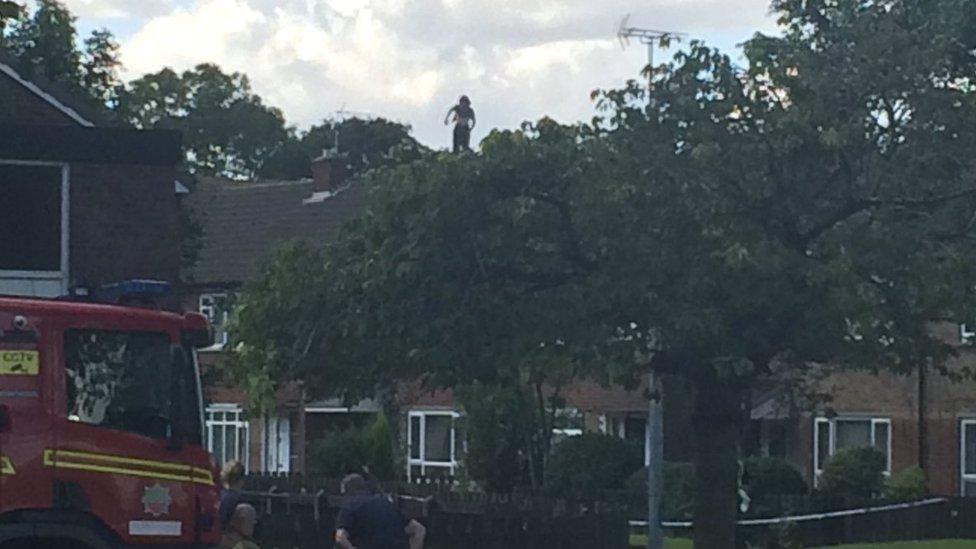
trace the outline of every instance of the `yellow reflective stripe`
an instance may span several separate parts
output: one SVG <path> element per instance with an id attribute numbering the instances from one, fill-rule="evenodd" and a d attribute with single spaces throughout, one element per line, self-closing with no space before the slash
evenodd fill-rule
<path id="1" fill-rule="evenodd" d="M 56 455 L 59 462 L 64 458 L 78 458 L 117 464 L 132 465 L 139 465 L 161 469 L 166 469 L 173 471 L 188 473 L 193 469 L 191 466 L 177 463 L 156 461 L 103 454 L 92 453 L 69 450 L 55 450 Z"/>
<path id="2" fill-rule="evenodd" d="M 208 471 L 186 465 L 169 462 L 162 462 L 142 459 L 67 450 L 49 450 L 44 451 L 44 464 L 51 467 L 105 473 L 188 482 L 210 485 L 214 484 L 212 474 Z M 141 466 L 171 471 L 166 472 L 132 468 L 124 465 Z M 103 463 L 88 463 L 84 460 Z"/>
<path id="3" fill-rule="evenodd" d="M 142 470 L 127 469 L 116 467 L 68 462 L 59 461 L 55 464 L 55 468 L 81 470 L 95 472 L 119 474 L 123 475 L 141 477 L 161 479 L 185 482 L 195 481 L 191 477 L 179 475 Z"/>
<path id="4" fill-rule="evenodd" d="M 15 475 L 16 473 L 12 462 L 8 456 L 0 456 L 0 475 Z"/>
<path id="5" fill-rule="evenodd" d="M 211 471 L 195 468 L 193 469 L 194 481 L 195 482 L 211 485 L 215 484 L 214 483 L 214 479 Z"/>

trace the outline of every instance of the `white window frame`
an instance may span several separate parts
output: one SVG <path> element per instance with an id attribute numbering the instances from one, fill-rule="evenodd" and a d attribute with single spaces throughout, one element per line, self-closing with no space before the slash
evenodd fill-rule
<path id="1" fill-rule="evenodd" d="M 207 407 L 205 412 L 206 446 L 209 453 L 213 454 L 213 432 L 215 427 L 223 429 L 232 428 L 236 430 L 236 439 L 238 443 L 234 448 L 235 455 L 239 448 L 239 438 L 243 432 L 245 455 L 230 457 L 230 459 L 236 459 L 244 465 L 245 472 L 249 471 L 250 434 L 249 423 L 244 416 L 244 410 L 239 404 L 231 403 L 215 403 Z M 211 419 L 213 413 L 235 413 L 237 420 L 221 420 Z M 224 456 L 227 461 L 230 456 Z M 226 432 L 224 438 L 226 442 Z M 222 462 L 219 466 L 223 466 Z"/>
<path id="2" fill-rule="evenodd" d="M 292 427 L 289 415 L 285 413 L 280 415 L 273 415 L 265 416 L 263 421 L 264 429 L 262 440 L 262 471 L 274 473 L 290 473 L 291 453 L 291 434 Z"/>
<path id="3" fill-rule="evenodd" d="M 966 427 L 976 425 L 976 419 L 962 419 L 960 422 L 960 483 L 960 496 L 966 496 L 966 483 L 971 482 L 976 483 L 976 473 L 966 473 Z"/>
<path id="4" fill-rule="evenodd" d="M 229 320 L 230 316 L 230 309 L 222 311 L 224 317 L 220 319 L 219 330 L 217 325 L 213 320 L 221 311 L 217 310 L 216 305 L 216 299 L 221 298 L 228 300 L 232 296 L 225 292 L 201 293 L 198 298 L 198 311 L 206 317 L 214 330 L 214 344 L 203 351 L 215 351 L 224 349 L 229 341 L 229 335 L 226 329 L 226 324 Z M 209 298 L 210 304 L 203 303 Z"/>
<path id="5" fill-rule="evenodd" d="M 70 211 L 70 164 L 61 162 L 31 161 L 0 159 L 0 165 L 36 166 L 41 167 L 61 167 L 61 214 L 60 269 L 56 271 L 40 271 L 0 270 L 0 279 L 7 279 L 31 281 L 39 281 L 60 282 L 60 295 L 66 295 L 68 291 L 69 277 Z"/>
<path id="6" fill-rule="evenodd" d="M 861 416 L 840 416 L 833 418 L 815 417 L 813 433 L 813 458 L 815 478 L 815 484 L 823 470 L 823 464 L 819 463 L 819 451 L 820 445 L 819 426 L 825 423 L 829 425 L 828 458 L 836 453 L 836 425 L 837 421 L 870 422 L 871 427 L 870 432 L 872 448 L 876 442 L 876 425 L 883 424 L 887 426 L 888 436 L 886 452 L 886 462 L 885 475 L 890 475 L 892 462 L 892 441 L 893 435 L 890 418 Z"/>
<path id="7" fill-rule="evenodd" d="M 450 475 L 454 476 L 459 465 L 457 457 L 457 441 L 456 420 L 461 416 L 457 411 L 434 410 L 413 410 L 408 412 L 407 425 L 407 466 L 406 471 L 408 481 L 413 479 L 412 467 L 420 467 L 421 477 L 426 476 L 427 468 L 440 469 L 449 469 Z M 451 417 L 450 461 L 434 461 L 426 459 L 426 420 L 428 416 L 439 417 Z M 413 431 L 413 421 L 415 417 L 419 418 L 420 432 L 419 443 L 420 447 L 418 452 L 419 458 L 412 458 Z"/>

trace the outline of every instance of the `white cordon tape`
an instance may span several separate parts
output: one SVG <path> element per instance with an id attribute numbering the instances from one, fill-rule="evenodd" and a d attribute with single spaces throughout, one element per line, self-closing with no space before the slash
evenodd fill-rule
<path id="1" fill-rule="evenodd" d="M 780 524 L 780 523 L 809 521 L 889 511 L 913 508 L 946 502 L 947 498 L 932 498 L 908 503 L 893 504 L 882 506 L 830 512 L 806 515 L 759 519 L 749 519 L 737 521 L 738 525 L 746 526 Z M 673 528 L 686 528 L 694 526 L 692 521 L 662 521 L 662 527 Z M 631 527 L 647 527 L 647 521 L 632 520 L 628 522 Z"/>

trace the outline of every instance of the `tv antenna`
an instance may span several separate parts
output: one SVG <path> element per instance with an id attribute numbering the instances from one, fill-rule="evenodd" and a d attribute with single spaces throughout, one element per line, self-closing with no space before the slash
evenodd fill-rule
<path id="1" fill-rule="evenodd" d="M 334 116 L 332 117 L 333 133 L 333 143 L 331 149 L 323 152 L 323 154 L 331 154 L 337 156 L 339 155 L 339 128 L 342 123 L 350 119 L 357 118 L 368 121 L 375 119 L 376 115 L 366 112 L 353 111 L 345 109 L 345 104 L 338 110 L 334 111 Z"/>
<path id="2" fill-rule="evenodd" d="M 686 35 L 685 33 L 666 31 L 635 27 L 629 26 L 630 14 L 628 14 L 622 19 L 617 32 L 617 36 L 620 41 L 621 47 L 625 49 L 630 43 L 631 39 L 639 40 L 643 44 L 647 45 L 648 59 L 648 66 L 650 69 L 649 80 L 653 79 L 654 54 L 654 50 L 656 43 L 665 48 L 669 42 L 679 40 Z"/>

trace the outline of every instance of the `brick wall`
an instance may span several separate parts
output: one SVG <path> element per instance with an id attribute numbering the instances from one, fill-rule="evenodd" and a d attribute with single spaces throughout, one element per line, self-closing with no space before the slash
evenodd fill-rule
<path id="1" fill-rule="evenodd" d="M 792 421 L 797 438 L 790 443 L 789 458 L 803 467 L 808 479 L 813 473 L 813 418 L 829 409 L 840 415 L 858 415 L 891 418 L 892 471 L 896 472 L 915 465 L 924 464 L 930 491 L 937 494 L 954 495 L 959 494 L 960 420 L 976 418 L 976 380 L 954 381 L 936 372 L 927 373 L 924 395 L 925 426 L 924 455 L 920 456 L 918 411 L 919 407 L 919 379 L 917 371 L 904 376 L 884 371 L 877 374 L 862 372 L 839 372 L 828 377 L 819 385 L 833 396 L 831 400 L 818 406 L 819 412 L 803 412 Z M 964 354 L 949 364 L 950 370 L 958 370 L 974 358 Z"/>
<path id="2" fill-rule="evenodd" d="M 59 125 L 77 125 L 75 121 L 20 84 L 4 74 L 0 74 L 0 124 L 36 124 Z"/>
<path id="3" fill-rule="evenodd" d="M 178 200 L 174 192 L 175 168 L 139 166 L 71 164 L 70 259 L 71 284 L 95 285 L 132 278 L 148 278 L 174 282 L 178 282 L 181 243 Z M 174 309 L 178 304 L 175 299 L 166 306 Z"/>

